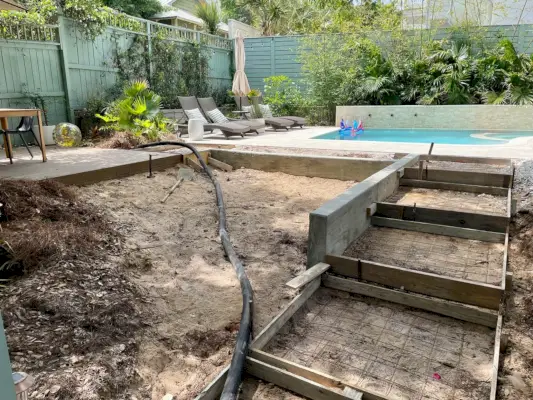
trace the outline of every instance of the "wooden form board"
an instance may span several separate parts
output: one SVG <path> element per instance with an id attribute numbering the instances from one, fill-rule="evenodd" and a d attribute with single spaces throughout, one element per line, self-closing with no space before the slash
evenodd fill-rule
<path id="1" fill-rule="evenodd" d="M 441 190 L 447 190 L 474 193 L 487 194 L 497 196 L 507 196 L 507 188 L 466 184 L 433 181 L 414 179 L 400 179 L 400 185 L 403 186 L 432 189 Z"/>
<path id="2" fill-rule="evenodd" d="M 281 172 L 298 176 L 318 177 L 332 179 L 361 181 L 392 164 L 392 160 L 376 160 L 359 158 L 309 155 L 282 153 L 275 153 L 253 152 L 234 150 L 227 150 L 211 149 L 211 156 L 237 169 L 242 167 L 270 172 Z"/>
<path id="3" fill-rule="evenodd" d="M 474 282 L 461 279 L 445 277 L 440 275 L 382 264 L 364 260 L 360 260 L 342 256 L 326 255 L 326 262 L 332 266 L 331 271 L 338 275 L 368 281 L 403 290 L 481 307 L 498 310 L 503 293 L 501 286 L 497 286 Z"/>
<path id="4" fill-rule="evenodd" d="M 391 218 L 451 226 L 487 231 L 505 233 L 510 220 L 507 216 L 502 216 L 474 213 L 438 209 L 419 207 L 400 205 L 392 203 L 381 202 L 377 204 L 375 216 L 380 217 Z"/>
<path id="5" fill-rule="evenodd" d="M 405 168 L 404 179 L 419 179 L 431 181 L 455 183 L 464 184 L 484 186 L 509 188 L 511 186 L 512 178 L 512 174 L 489 173 L 485 173 L 470 171 L 441 170 L 437 169 L 423 169 L 421 178 L 419 175 L 419 168 Z"/>
<path id="6" fill-rule="evenodd" d="M 322 385 L 312 380 L 304 378 L 302 376 L 274 366 L 268 363 L 260 361 L 254 358 L 248 357 L 245 366 L 245 371 L 259 379 L 272 383 L 278 386 L 291 391 L 312 400 L 350 400 L 351 398 L 345 396 L 340 392 Z"/>
<path id="7" fill-rule="evenodd" d="M 321 282 L 321 278 L 317 277 L 297 296 L 269 323 L 259 334 L 252 343 L 250 347 L 253 349 L 261 349 L 272 339 L 281 328 L 300 308 L 319 287 Z"/>
<path id="8" fill-rule="evenodd" d="M 285 284 L 293 289 L 298 289 L 304 286 L 316 278 L 320 276 L 330 268 L 330 265 L 323 263 L 319 263 L 309 269 L 308 269 Z"/>
<path id="9" fill-rule="evenodd" d="M 451 301 L 393 289 L 357 281 L 358 280 L 344 278 L 327 273 L 323 275 L 322 282 L 325 287 L 376 298 L 395 303 L 432 312 L 464 321 L 470 322 L 489 327 L 495 328 L 497 323 L 498 315 L 496 311 Z"/>
<path id="10" fill-rule="evenodd" d="M 497 232 L 484 231 L 443 225 L 433 224 L 422 222 L 404 220 L 380 217 L 373 216 L 371 220 L 372 225 L 419 232 L 455 237 L 497 243 L 505 243 L 505 234 Z"/>
<path id="11" fill-rule="evenodd" d="M 422 160 L 439 161 L 474 164 L 481 164 L 492 165 L 507 166 L 512 167 L 512 160 L 505 158 L 476 157 L 457 156 L 451 155 L 433 155 L 423 154 L 419 156 Z M 394 158 L 399 158 L 404 157 L 408 153 L 395 153 Z"/>
<path id="12" fill-rule="evenodd" d="M 498 317 L 498 320 L 495 335 L 495 345 L 494 350 L 492 372 L 491 385 L 490 400 L 496 400 L 497 391 L 498 375 L 500 356 L 501 342 L 501 338 L 503 323 L 503 317 L 501 312 Z"/>

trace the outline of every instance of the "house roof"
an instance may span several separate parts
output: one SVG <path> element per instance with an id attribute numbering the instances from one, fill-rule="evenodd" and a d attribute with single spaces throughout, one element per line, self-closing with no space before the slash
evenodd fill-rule
<path id="1" fill-rule="evenodd" d="M 184 10 L 180 9 L 173 9 L 171 10 L 164 11 L 156 14 L 151 17 L 153 19 L 178 19 L 201 26 L 205 25 L 204 24 L 203 20 L 192 14 Z M 218 23 L 218 29 L 224 32 L 228 32 L 229 30 L 228 25 L 224 23 Z M 166 0 L 159 0 L 164 1 Z"/>
<path id="2" fill-rule="evenodd" d="M 13 0 L 0 0 L 0 4 L 2 3 L 7 4 L 15 8 L 17 8 L 23 11 L 27 8 L 23 5 Z"/>

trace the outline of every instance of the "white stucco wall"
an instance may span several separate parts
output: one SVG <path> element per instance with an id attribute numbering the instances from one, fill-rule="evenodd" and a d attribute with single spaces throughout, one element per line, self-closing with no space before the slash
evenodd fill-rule
<path id="1" fill-rule="evenodd" d="M 231 39 L 235 38 L 238 31 L 240 32 L 244 38 L 251 37 L 249 38 L 261 36 L 261 31 L 249 25 L 233 19 L 229 19 L 228 24 L 229 38 Z"/>
<path id="2" fill-rule="evenodd" d="M 339 126 L 341 118 L 362 119 L 366 128 L 419 128 L 481 130 L 533 130 L 533 106 L 480 105 L 446 105 L 430 106 L 404 105 L 402 106 L 337 106 L 336 115 L 336 125 Z"/>

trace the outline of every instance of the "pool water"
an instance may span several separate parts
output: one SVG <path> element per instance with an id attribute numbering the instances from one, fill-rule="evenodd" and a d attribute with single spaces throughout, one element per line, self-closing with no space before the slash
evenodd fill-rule
<path id="1" fill-rule="evenodd" d="M 494 132 L 470 130 L 441 130 L 419 129 L 365 129 L 363 133 L 359 133 L 354 136 L 349 132 L 342 132 L 338 130 L 315 137 L 312 139 L 340 140 L 363 141 L 393 142 L 418 143 L 454 144 L 475 145 L 492 145 L 508 143 L 512 139 L 524 137 L 533 137 L 533 131 L 517 132 Z"/>

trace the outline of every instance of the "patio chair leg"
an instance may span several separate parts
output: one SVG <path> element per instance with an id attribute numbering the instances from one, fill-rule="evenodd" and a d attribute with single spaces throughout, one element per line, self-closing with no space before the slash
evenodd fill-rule
<path id="1" fill-rule="evenodd" d="M 30 130 L 34 138 L 36 145 L 38 145 L 39 148 L 42 153 L 43 153 L 43 149 L 42 146 L 44 146 L 44 143 L 41 144 L 32 128 Z"/>
<path id="2" fill-rule="evenodd" d="M 23 136 L 20 132 L 19 134 L 19 138 L 20 137 L 23 143 L 30 155 L 33 160 L 33 155 L 29 147 L 28 146 L 28 145 Z"/>

